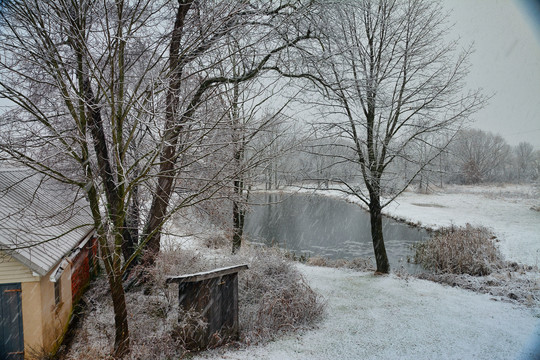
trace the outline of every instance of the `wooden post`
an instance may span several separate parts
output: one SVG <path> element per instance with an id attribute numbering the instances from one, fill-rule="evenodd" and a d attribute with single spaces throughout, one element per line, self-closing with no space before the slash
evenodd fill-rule
<path id="1" fill-rule="evenodd" d="M 204 321 L 208 324 L 204 333 L 190 346 L 195 350 L 218 346 L 228 341 L 238 339 L 239 334 L 238 317 L 238 272 L 247 269 L 248 265 L 244 264 L 193 274 L 167 277 L 166 283 L 179 283 L 179 305 L 186 311 L 195 311 L 201 313 Z"/>

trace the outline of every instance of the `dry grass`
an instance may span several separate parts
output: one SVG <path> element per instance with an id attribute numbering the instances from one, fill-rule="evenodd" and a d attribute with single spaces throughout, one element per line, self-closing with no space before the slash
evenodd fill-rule
<path id="1" fill-rule="evenodd" d="M 232 235 L 214 234 L 211 235 L 206 237 L 205 237 L 202 242 L 205 247 L 212 249 L 223 249 L 231 247 L 232 241 Z"/>
<path id="2" fill-rule="evenodd" d="M 285 331 L 290 331 L 311 325 L 323 316 L 324 304 L 321 299 L 309 286 L 293 264 L 282 257 L 279 252 L 269 249 L 261 249 L 249 258 L 250 270 L 245 272 L 240 278 L 239 287 L 241 329 L 242 333 L 242 340 L 247 343 L 266 341 Z"/>
<path id="3" fill-rule="evenodd" d="M 239 256 L 209 260 L 192 251 L 179 251 L 163 252 L 158 258 L 153 269 L 147 272 L 149 279 L 146 284 L 130 290 L 126 295 L 130 326 L 131 352 L 127 359 L 176 359 L 183 358 L 190 352 L 186 350 L 195 333 L 200 333 L 206 324 L 203 319 L 196 314 L 190 313 L 185 316 L 179 316 L 182 310 L 178 308 L 178 287 L 174 285 L 165 286 L 166 275 L 177 275 L 209 270 L 218 267 L 234 264 L 249 263 L 250 269 L 239 273 L 239 317 L 241 332 L 241 342 L 249 343 L 269 341 L 281 332 L 293 330 L 308 326 L 320 318 L 323 312 L 324 306 L 319 296 L 312 291 L 296 268 L 276 252 L 269 250 L 259 250 L 243 250 Z M 109 354 L 113 346 L 114 328 L 112 305 L 105 278 L 101 277 L 83 297 L 86 308 L 85 315 L 76 331 L 73 343 L 62 359 L 110 359 Z"/>
<path id="4" fill-rule="evenodd" d="M 415 274 L 416 277 L 491 295 L 495 301 L 499 299 L 519 303 L 533 307 L 540 307 L 540 280 L 537 267 L 521 265 L 514 262 L 510 263 L 505 262 L 494 242 L 494 237 L 491 232 L 483 228 L 476 228 L 469 225 L 463 228 L 451 228 L 443 229 L 426 242 L 415 245 L 416 252 L 414 261 L 433 273 L 425 273 Z"/>
<path id="5" fill-rule="evenodd" d="M 504 263 L 499 250 L 494 243 L 494 236 L 490 231 L 482 227 L 476 228 L 467 224 L 466 227 L 455 228 L 455 227 L 442 229 L 428 240 L 424 242 L 415 244 L 415 251 L 414 262 L 421 265 L 426 269 L 432 271 L 437 274 L 447 273 L 454 274 L 467 274 L 475 276 L 481 276 L 490 274 L 493 270 L 503 267 Z"/>

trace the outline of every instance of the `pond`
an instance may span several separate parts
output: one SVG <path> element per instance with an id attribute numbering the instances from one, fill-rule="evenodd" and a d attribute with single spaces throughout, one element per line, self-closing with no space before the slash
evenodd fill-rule
<path id="1" fill-rule="evenodd" d="M 331 259 L 371 258 L 375 264 L 371 237 L 369 213 L 357 205 L 341 200 L 323 196 L 299 194 L 252 194 L 251 202 L 262 205 L 254 205 L 246 215 L 245 232 L 252 242 L 278 246 L 299 255 L 318 256 Z M 407 258 L 413 255 L 409 245 L 430 237 L 425 230 L 416 228 L 389 218 L 383 218 L 383 229 L 385 244 L 391 267 L 395 269 L 403 267 L 412 273 L 419 271 L 419 266 L 407 263 Z"/>

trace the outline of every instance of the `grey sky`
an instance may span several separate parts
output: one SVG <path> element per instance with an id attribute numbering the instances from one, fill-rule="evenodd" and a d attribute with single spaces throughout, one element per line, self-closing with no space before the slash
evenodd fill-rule
<path id="1" fill-rule="evenodd" d="M 476 88 L 482 87 L 486 94 L 494 94 L 487 106 L 474 116 L 476 120 L 471 126 L 494 132 L 503 136 L 512 146 L 522 141 L 527 141 L 534 145 L 536 149 L 540 149 L 540 9 L 538 0 L 452 0 L 442 2 L 445 7 L 452 10 L 449 21 L 455 24 L 454 35 L 460 37 L 464 45 L 473 42 L 476 51 L 471 57 L 471 71 L 469 77 L 469 86 Z"/>

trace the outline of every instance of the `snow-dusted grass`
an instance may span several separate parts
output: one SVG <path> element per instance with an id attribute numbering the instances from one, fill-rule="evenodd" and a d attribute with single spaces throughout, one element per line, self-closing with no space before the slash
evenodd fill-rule
<path id="1" fill-rule="evenodd" d="M 314 289 L 327 299 L 327 315 L 316 330 L 286 336 L 264 346 L 250 347 L 235 351 L 216 350 L 198 355 L 196 359 L 376 359 L 516 359 L 533 333 L 540 314 L 528 308 L 494 300 L 488 295 L 481 295 L 458 288 L 454 288 L 423 280 L 399 278 L 393 275 L 381 276 L 349 270 L 297 265 Z"/>
<path id="2" fill-rule="evenodd" d="M 442 189 L 435 189 L 431 194 L 423 194 L 412 191 L 405 192 L 393 203 L 384 210 L 386 214 L 431 228 L 447 227 L 452 225 L 461 226 L 468 224 L 486 227 L 493 231 L 497 239 L 500 250 L 506 260 L 534 266 L 540 266 L 540 212 L 533 210 L 534 206 L 538 205 L 539 199 L 532 185 L 508 185 L 498 186 L 478 185 L 476 186 L 449 186 Z"/>
<path id="3" fill-rule="evenodd" d="M 281 334 L 311 326 L 321 318 L 325 308 L 324 303 L 318 294 L 311 289 L 305 279 L 292 262 L 286 260 L 273 250 L 264 250 L 260 249 L 256 252 L 248 250 L 248 254 L 255 254 L 244 259 L 249 260 L 251 270 L 245 272 L 239 279 L 239 300 L 241 331 L 241 340 L 245 343 L 252 343 L 265 342 Z"/>
<path id="4" fill-rule="evenodd" d="M 452 286 L 409 277 L 398 277 L 394 275 L 379 277 L 372 274 L 343 269 L 298 265 L 313 289 L 327 298 L 327 315 L 317 329 L 298 335 L 289 335 L 264 346 L 250 347 L 235 351 L 218 349 L 197 355 L 196 359 L 533 359 L 540 357 L 540 310 L 532 295 L 540 292 L 540 279 L 538 273 L 524 274 L 516 283 L 515 274 L 524 272 L 522 267 L 516 266 L 516 272 L 496 273 L 486 277 L 463 276 L 442 282 Z M 512 186 L 499 187 L 449 187 L 430 194 L 419 194 L 413 191 L 403 193 L 396 202 L 384 210 L 388 215 L 434 229 L 449 226 L 464 226 L 468 223 L 478 226 L 488 226 L 495 234 L 504 256 L 509 260 L 537 266 L 540 243 L 540 228 L 539 213 L 531 209 L 537 202 L 531 186 Z M 522 291 L 517 297 L 530 300 L 523 305 L 508 301 L 509 281 L 516 287 L 509 291 Z M 320 191 L 329 196 L 343 197 L 341 193 L 333 191 Z M 308 188 L 303 192 L 314 192 Z"/>
<path id="5" fill-rule="evenodd" d="M 515 289 L 507 287 L 513 273 L 498 273 L 482 278 L 486 286 L 475 277 L 457 279 L 465 284 L 455 284 L 488 294 L 483 294 L 419 279 L 397 277 L 393 275 L 383 277 L 341 269 L 299 266 L 312 288 L 327 299 L 327 315 L 318 329 L 296 336 L 288 336 L 267 345 L 233 352 L 201 354 L 200 358 L 221 359 L 497 359 L 533 359 L 540 354 L 527 352 L 527 345 L 540 343 L 540 310 L 536 301 L 525 302 L 529 307 L 501 300 L 515 292 L 519 298 L 526 299 L 540 292 L 540 278 L 525 274 L 515 285 Z M 424 195 L 409 190 L 384 210 L 387 215 L 434 229 L 451 226 L 486 226 L 497 236 L 497 243 L 506 260 L 536 266 L 540 263 L 540 213 L 530 209 L 539 202 L 531 185 L 508 185 L 504 186 L 450 186 Z M 328 195 L 342 197 L 341 193 L 334 191 L 320 191 Z M 347 201 L 358 202 L 353 197 Z"/>

